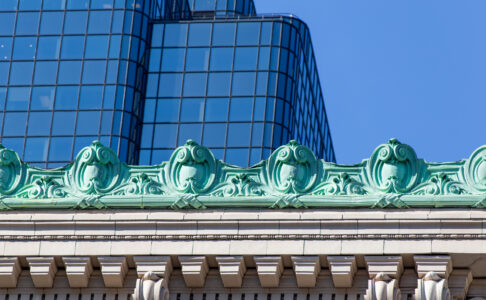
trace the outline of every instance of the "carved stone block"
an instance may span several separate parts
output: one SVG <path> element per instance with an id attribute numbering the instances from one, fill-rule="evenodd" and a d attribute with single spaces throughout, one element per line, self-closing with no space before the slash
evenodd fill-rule
<path id="1" fill-rule="evenodd" d="M 125 257 L 116 257 L 107 256 L 103 257 L 98 257 L 98 261 L 100 262 L 103 279 L 106 287 L 123 287 L 124 280 L 128 270 L 127 262 Z"/>
<path id="2" fill-rule="evenodd" d="M 53 257 L 26 257 L 29 264 L 30 268 L 31 277 L 35 287 L 38 288 L 51 288 L 53 285 L 54 277 L 57 272 L 57 267 L 55 261 Z"/>
<path id="3" fill-rule="evenodd" d="M 64 262 L 66 270 L 66 274 L 68 278 L 69 284 L 71 288 L 84 288 L 88 287 L 89 279 L 93 270 L 93 269 L 90 257 L 63 257 Z"/>
<path id="4" fill-rule="evenodd" d="M 356 260 L 354 256 L 328 256 L 327 258 L 335 287 L 340 288 L 345 288 L 353 286 L 353 282 L 354 276 L 357 270 Z"/>
<path id="5" fill-rule="evenodd" d="M 219 265 L 220 274 L 223 284 L 225 288 L 230 288 L 241 287 L 244 275 L 246 271 L 246 266 L 244 260 L 242 256 L 217 256 L 216 259 Z"/>
<path id="6" fill-rule="evenodd" d="M 17 285 L 18 278 L 20 274 L 21 270 L 19 261 L 17 257 L 0 257 L 0 288 L 15 288 Z"/>
<path id="7" fill-rule="evenodd" d="M 187 287 L 203 287 L 205 283 L 206 277 L 209 270 L 206 258 L 203 256 L 180 256 L 179 258 L 182 268 L 182 273 Z"/>
<path id="8" fill-rule="evenodd" d="M 316 279 L 318 275 L 321 268 L 320 263 L 319 256 L 293 256 L 291 257 L 293 264 L 294 270 L 297 282 L 298 287 L 301 288 L 311 287 L 315 287 L 316 283 Z"/>
<path id="9" fill-rule="evenodd" d="M 265 288 L 274 287 L 278 287 L 280 282 L 280 278 L 282 274 L 284 267 L 283 268 L 282 258 L 279 256 L 255 256 L 254 260 L 256 264 L 258 274 L 261 286 Z"/>

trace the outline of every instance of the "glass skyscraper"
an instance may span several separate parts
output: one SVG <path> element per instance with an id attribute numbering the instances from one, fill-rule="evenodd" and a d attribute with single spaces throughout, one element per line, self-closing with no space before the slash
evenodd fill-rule
<path id="1" fill-rule="evenodd" d="M 302 21 L 290 16 L 257 16 L 253 0 L 0 0 L 0 115 L 2 144 L 18 152 L 24 160 L 40 167 L 54 168 L 71 161 L 78 151 L 93 140 L 98 140 L 114 149 L 123 161 L 133 164 L 156 164 L 168 159 L 173 150 L 188 139 L 192 139 L 210 148 L 217 158 L 242 166 L 251 165 L 267 157 L 273 149 L 293 139 L 309 147 L 319 156 L 329 161 L 335 161 L 332 143 L 308 28 Z"/>

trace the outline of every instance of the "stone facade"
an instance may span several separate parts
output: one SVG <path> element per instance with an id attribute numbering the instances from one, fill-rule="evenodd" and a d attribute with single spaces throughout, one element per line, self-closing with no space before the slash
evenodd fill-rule
<path id="1" fill-rule="evenodd" d="M 486 213 L 481 210 L 451 209 L 411 210 L 243 210 L 189 211 L 69 211 L 60 212 L 36 211 L 7 212 L 0 215 L 0 298 L 31 299 L 184 299 L 212 300 L 229 299 L 275 300 L 280 299 L 369 299 L 463 299 L 475 297 L 485 297 L 486 255 L 485 229 Z"/>

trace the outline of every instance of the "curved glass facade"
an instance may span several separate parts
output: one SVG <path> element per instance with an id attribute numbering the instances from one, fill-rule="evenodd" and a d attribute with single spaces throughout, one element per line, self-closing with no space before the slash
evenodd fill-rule
<path id="1" fill-rule="evenodd" d="M 68 163 L 78 151 L 93 140 L 98 140 L 114 149 L 123 161 L 135 164 L 156 164 L 167 159 L 174 149 L 190 138 L 212 149 L 217 157 L 242 166 L 251 165 L 267 157 L 272 150 L 292 139 L 310 147 L 317 155 L 329 161 L 335 161 L 323 99 L 308 30 L 304 23 L 295 18 L 257 16 L 252 0 L 33 0 L 29 1 L 1 0 L 0 5 L 0 108 L 0 125 L 2 144 L 18 152 L 24 160 L 37 166 L 52 168 Z"/>

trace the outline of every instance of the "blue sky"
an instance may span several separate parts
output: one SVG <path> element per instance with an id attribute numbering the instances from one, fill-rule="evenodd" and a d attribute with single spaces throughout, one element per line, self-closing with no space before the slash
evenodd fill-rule
<path id="1" fill-rule="evenodd" d="M 306 22 L 310 27 L 337 157 L 339 163 L 356 163 L 369 156 L 378 145 L 393 137 L 412 146 L 420 157 L 430 161 L 453 161 L 468 157 L 478 147 L 486 143 L 486 17 L 486 1 L 482 0 L 291 0 L 255 0 L 257 13 L 293 13 Z"/>

